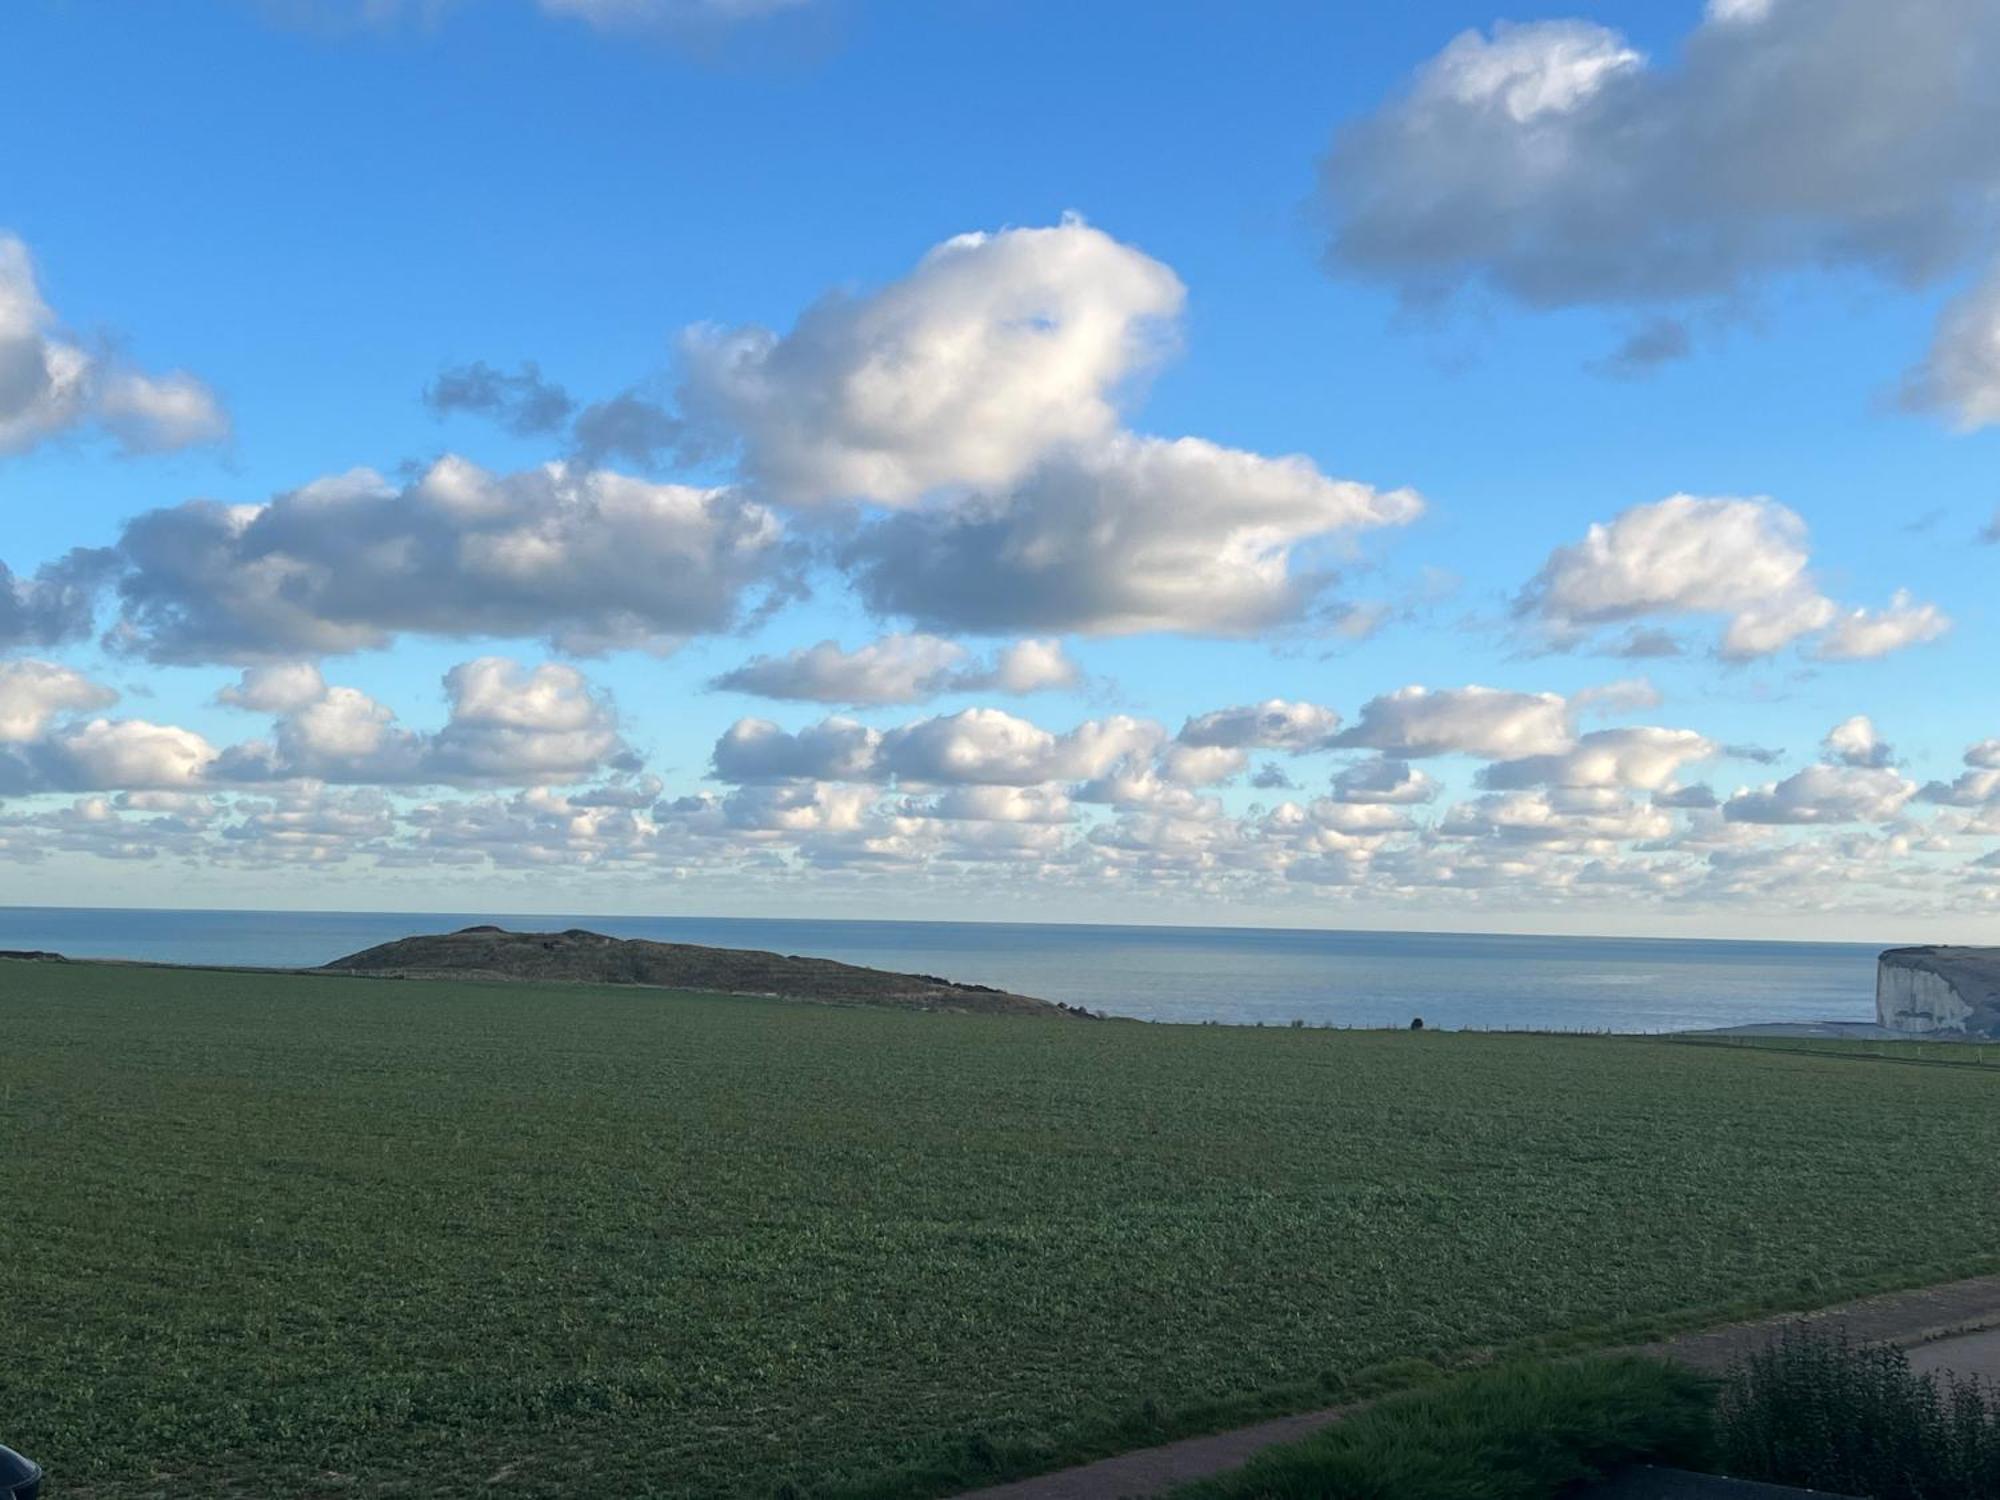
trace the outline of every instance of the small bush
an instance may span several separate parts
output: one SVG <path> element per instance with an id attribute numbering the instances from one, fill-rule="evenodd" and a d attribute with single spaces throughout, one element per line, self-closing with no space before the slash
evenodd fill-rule
<path id="1" fill-rule="evenodd" d="M 1664 1362 L 1629 1357 L 1495 1367 L 1432 1387 L 1389 1397 L 1301 1442 L 1267 1451 L 1242 1470 L 1174 1492 L 1182 1500 L 1544 1500 L 1564 1486 L 1634 1460 L 1698 1463 L 1708 1454 L 1712 1416 L 1712 1383 Z"/>
<path id="2" fill-rule="evenodd" d="M 1800 1325 L 1730 1371 L 1718 1404 L 1719 1439 L 1724 1466 L 1731 1474 L 1846 1493 L 1912 1500 L 1987 1500 L 2000 1493 L 2000 1394 L 1974 1380 L 1915 1374 L 1900 1349 L 1856 1346 L 1843 1334 L 1819 1332 Z"/>

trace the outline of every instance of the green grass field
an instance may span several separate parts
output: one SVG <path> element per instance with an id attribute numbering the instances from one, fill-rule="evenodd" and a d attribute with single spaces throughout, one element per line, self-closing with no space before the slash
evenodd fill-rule
<path id="1" fill-rule="evenodd" d="M 150 1496 L 748 1496 L 942 1493 L 986 1464 L 1079 1455 L 1337 1388 L 1371 1366 L 1759 1302 L 1804 1305 L 1868 1286 L 1992 1270 L 2000 1186 L 2000 1078 L 1988 1069 L 1881 1065 L 1803 1052 L 1620 1040 L 1036 1023 L 690 996 L 0 963 L 0 1437 L 50 1465 L 53 1500 Z"/>

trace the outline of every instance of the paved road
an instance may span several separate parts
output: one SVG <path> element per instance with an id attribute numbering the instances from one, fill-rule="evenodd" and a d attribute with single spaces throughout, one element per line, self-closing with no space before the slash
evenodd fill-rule
<path id="1" fill-rule="evenodd" d="M 1962 1376 L 1976 1377 L 2000 1387 L 2000 1328 L 1939 1340 L 1909 1349 L 1908 1356 L 1912 1368 L 1920 1372 L 1949 1370 Z"/>
<path id="2" fill-rule="evenodd" d="M 1891 1342 L 1910 1348 L 1912 1366 L 1920 1370 L 1947 1368 L 2000 1380 L 2000 1275 L 1868 1298 L 1813 1313 L 1760 1320 L 1687 1335 L 1639 1350 L 1715 1372 L 1768 1342 L 1778 1328 L 1800 1322 L 1843 1328 L 1856 1342 Z M 959 1500 L 1149 1500 L 1179 1484 L 1240 1467 L 1265 1446 L 1301 1438 L 1341 1418 L 1345 1408 L 1331 1408 L 1130 1453 L 1076 1468 L 980 1490 Z"/>

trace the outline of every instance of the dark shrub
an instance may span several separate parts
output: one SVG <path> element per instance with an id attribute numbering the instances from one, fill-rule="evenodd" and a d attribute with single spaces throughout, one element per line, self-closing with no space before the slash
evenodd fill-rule
<path id="1" fill-rule="evenodd" d="M 1974 1380 L 1915 1374 L 1900 1349 L 1854 1345 L 1845 1335 L 1798 1326 L 1731 1370 L 1719 1401 L 1719 1438 L 1725 1469 L 1738 1476 L 1895 1500 L 1989 1500 L 2000 1493 L 2000 1394 Z"/>

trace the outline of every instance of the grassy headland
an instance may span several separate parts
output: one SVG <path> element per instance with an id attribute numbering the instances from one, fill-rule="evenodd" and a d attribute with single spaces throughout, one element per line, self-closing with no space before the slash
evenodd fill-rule
<path id="1" fill-rule="evenodd" d="M 10 1248 L 0 1259 L 0 1438 L 44 1460 L 68 1500 L 130 1500 L 159 1493 L 456 1497 L 580 1493 L 670 1497 L 941 1493 L 993 1466 L 1089 1453 L 1340 1389 L 1370 1367 L 1753 1303 L 1792 1305 L 1993 1267 L 1992 1205 L 2000 1199 L 2000 1078 L 1983 1069 L 1876 1065 L 1807 1052 L 1593 1038 L 1074 1025 L 622 990 L 0 963 L 0 1189 Z"/>

